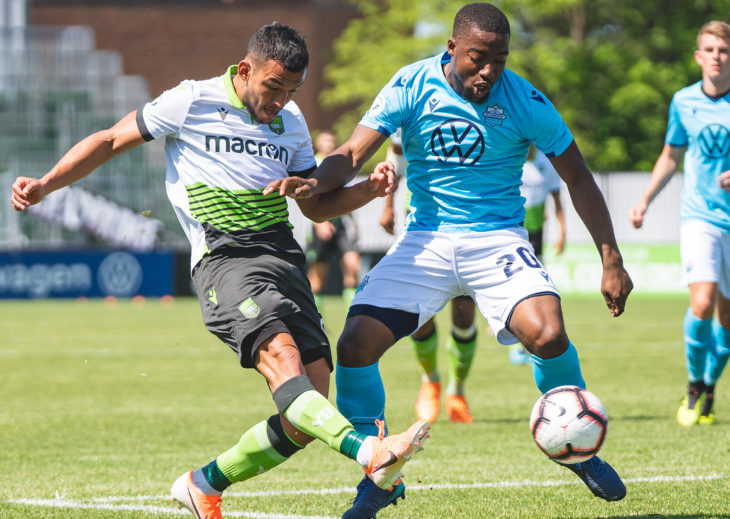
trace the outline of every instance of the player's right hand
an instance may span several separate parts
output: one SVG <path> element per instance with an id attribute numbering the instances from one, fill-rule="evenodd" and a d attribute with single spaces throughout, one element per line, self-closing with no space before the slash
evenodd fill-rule
<path id="1" fill-rule="evenodd" d="M 288 196 L 295 199 L 300 198 L 308 198 L 314 195 L 319 182 L 312 178 L 303 178 L 295 176 L 279 179 L 270 182 L 261 193 L 265 196 L 277 191 L 280 196 Z"/>
<path id="2" fill-rule="evenodd" d="M 17 177 L 12 187 L 11 204 L 16 211 L 23 211 L 30 206 L 38 203 L 43 199 L 46 194 L 42 184 L 36 179 L 25 177 Z"/>
<path id="3" fill-rule="evenodd" d="M 633 226 L 637 229 L 642 228 L 644 216 L 647 210 L 647 206 L 644 202 L 639 202 L 633 207 L 629 210 L 627 215 Z"/>

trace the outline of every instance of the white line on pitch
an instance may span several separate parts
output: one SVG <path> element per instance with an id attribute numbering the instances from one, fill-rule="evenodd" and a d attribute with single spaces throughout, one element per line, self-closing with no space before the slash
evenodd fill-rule
<path id="1" fill-rule="evenodd" d="M 84 503 L 63 499 L 11 499 L 9 503 L 43 507 L 71 509 L 97 509 L 120 511 L 137 511 L 155 513 L 161 513 L 173 515 L 184 514 L 189 516 L 189 512 L 178 510 L 171 505 L 167 507 L 146 505 L 111 504 L 97 503 Z M 336 517 L 326 516 L 309 516 L 293 514 L 285 514 L 254 512 L 226 511 L 226 517 L 238 517 L 254 519 L 337 519 Z"/>
<path id="2" fill-rule="evenodd" d="M 144 505 L 113 505 L 113 503 L 136 501 L 166 501 L 170 497 L 166 495 L 148 496 L 140 495 L 136 496 L 113 496 L 92 498 L 90 503 L 68 500 L 64 498 L 50 499 L 12 499 L 7 501 L 11 503 L 53 507 L 133 510 L 174 513 L 174 509 Z M 480 482 L 460 484 L 456 483 L 408 485 L 408 491 L 463 489 L 504 488 L 545 487 L 582 484 L 578 479 L 565 480 Z M 354 487 L 334 487 L 336 488 L 265 491 L 232 491 L 225 494 L 230 497 L 268 497 L 302 495 L 323 495 L 349 493 L 355 493 Z M 624 483 L 663 483 L 719 480 L 730 478 L 730 474 L 712 474 L 703 476 L 660 476 L 629 478 L 624 479 Z M 226 512 L 230 517 L 245 517 L 259 519 L 329 519 L 324 516 L 309 516 L 269 514 L 250 512 Z"/>

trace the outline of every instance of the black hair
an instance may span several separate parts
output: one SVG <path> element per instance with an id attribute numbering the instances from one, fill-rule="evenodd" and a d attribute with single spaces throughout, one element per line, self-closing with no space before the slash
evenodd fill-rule
<path id="1" fill-rule="evenodd" d="M 510 35 L 510 27 L 509 22 L 505 14 L 497 7 L 489 3 L 472 3 L 464 6 L 459 10 L 454 19 L 453 32 L 454 37 L 463 35 L 473 29 L 477 29 L 481 31 L 493 33 Z"/>
<path id="2" fill-rule="evenodd" d="M 258 29 L 248 43 L 247 54 L 251 56 L 256 60 L 263 63 L 269 60 L 277 61 L 288 72 L 301 72 L 308 67 L 309 55 L 304 37 L 293 28 L 274 21 Z"/>

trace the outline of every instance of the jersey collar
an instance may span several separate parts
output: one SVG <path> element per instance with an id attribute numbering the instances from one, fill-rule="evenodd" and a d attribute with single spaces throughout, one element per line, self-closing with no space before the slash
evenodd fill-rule
<path id="1" fill-rule="evenodd" d="M 243 103 L 237 94 L 232 80 L 233 75 L 238 74 L 238 65 L 232 65 L 228 67 L 226 72 L 222 77 L 224 85 L 225 90 L 227 94 L 230 104 L 234 107 L 240 109 L 246 109 Z"/>

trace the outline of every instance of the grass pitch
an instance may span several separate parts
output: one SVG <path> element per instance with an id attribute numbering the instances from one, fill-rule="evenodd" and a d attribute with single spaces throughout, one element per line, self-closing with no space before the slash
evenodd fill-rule
<path id="1" fill-rule="evenodd" d="M 139 306 L 123 300 L 114 305 L 98 301 L 0 302 L 0 518 L 163 518 L 180 513 L 166 501 L 171 483 L 181 472 L 200 466 L 233 445 L 248 427 L 276 412 L 262 376 L 238 368 L 235 356 L 203 327 L 196 300 L 178 299 L 168 306 L 152 299 Z M 587 386 L 601 398 L 610 416 L 609 434 L 601 454 L 624 477 L 629 492 L 625 500 L 613 504 L 594 498 L 573 473 L 547 460 L 533 443 L 528 430 L 529 411 L 538 396 L 529 367 L 509 364 L 507 348 L 498 345 L 479 318 L 479 348 L 466 391 L 476 423 L 457 426 L 440 417 L 424 450 L 406 468 L 407 499 L 379 513 L 379 519 L 414 518 L 730 518 L 730 375 L 718 383 L 715 426 L 681 429 L 673 419 L 686 381 L 681 324 L 687 304 L 687 296 L 631 297 L 624 317 L 611 318 L 599 294 L 589 297 L 565 297 L 563 303 L 567 330 L 579 353 Z M 338 518 L 347 508 L 361 473 L 355 464 L 316 442 L 270 473 L 232 487 L 223 500 L 225 517 L 295 519 Z M 379 363 L 388 396 L 386 415 L 392 432 L 410 425 L 420 374 L 408 341 L 401 341 Z M 334 344 L 347 311 L 338 297 L 325 300 L 324 319 Z M 449 328 L 446 311 L 438 319 L 443 340 Z M 444 379 L 447 361 L 442 347 L 439 361 Z"/>

